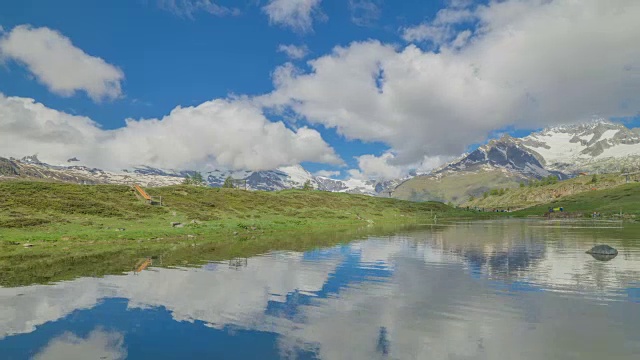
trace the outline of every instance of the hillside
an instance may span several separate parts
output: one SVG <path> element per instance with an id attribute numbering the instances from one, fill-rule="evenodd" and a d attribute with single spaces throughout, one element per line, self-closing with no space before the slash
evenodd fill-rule
<path id="1" fill-rule="evenodd" d="M 593 182 L 593 176 L 581 176 L 574 178 L 549 184 L 542 185 L 540 180 L 536 186 L 513 187 L 500 191 L 495 191 L 495 189 L 503 189 L 499 186 L 496 186 L 493 192 L 490 191 L 485 194 L 476 195 L 473 199 L 469 198 L 461 204 L 465 206 L 489 209 L 520 209 L 533 206 L 540 204 L 545 204 L 572 195 L 599 190 L 614 188 L 619 186 L 625 184 L 625 177 L 618 174 L 606 174 L 602 175 L 596 175 L 596 183 Z"/>
<path id="2" fill-rule="evenodd" d="M 0 181 L 0 285 L 43 282 L 77 276 L 129 271 L 140 258 L 162 255 L 165 265 L 180 264 L 184 257 L 190 257 L 189 263 L 198 260 L 231 258 L 256 254 L 274 249 L 303 249 L 339 241 L 338 233 L 345 231 L 373 231 L 382 226 L 429 222 L 436 215 L 440 218 L 470 216 L 469 212 L 459 211 L 440 203 L 417 203 L 359 195 L 313 191 L 290 190 L 270 192 L 187 186 L 175 186 L 146 189 L 153 196 L 162 196 L 165 207 L 147 205 L 126 185 L 82 185 L 46 182 Z M 357 236 L 351 233 L 346 238 Z M 173 227 L 174 222 L 182 225 Z"/>
<path id="3" fill-rule="evenodd" d="M 359 222 L 394 219 L 400 216 L 420 216 L 432 211 L 446 213 L 454 210 L 441 203 L 415 203 L 398 200 L 348 194 L 314 191 L 289 190 L 277 192 L 254 191 L 188 186 L 183 185 L 147 189 L 151 196 L 161 196 L 166 206 L 160 207 L 148 206 L 138 199 L 130 187 L 118 185 L 96 185 L 92 186 L 44 182 L 0 182 L 0 228 L 29 228 L 33 232 L 40 226 L 66 227 L 76 225 L 90 227 L 94 238 L 105 230 L 101 223 L 128 224 L 133 227 L 151 221 L 166 224 L 173 221 L 187 222 L 192 220 L 215 222 L 217 226 L 224 222 L 277 223 L 282 220 L 283 224 L 314 225 L 324 222 Z"/>
<path id="4" fill-rule="evenodd" d="M 600 213 L 603 218 L 615 217 L 617 218 L 621 213 L 625 219 L 640 217 L 640 183 L 629 183 L 600 190 L 588 191 L 565 197 L 544 204 L 538 205 L 509 214 L 510 216 L 523 217 L 534 215 L 540 216 L 546 213 L 550 207 L 563 207 L 565 212 L 572 213 L 578 213 L 588 218 L 594 212 Z"/>
<path id="5" fill-rule="evenodd" d="M 489 168 L 487 169 L 479 169 L 475 171 L 453 172 L 446 174 L 442 174 L 418 176 L 406 181 L 398 186 L 393 192 L 393 198 L 414 201 L 438 201 L 448 203 L 461 204 L 467 200 L 470 196 L 480 196 L 485 192 L 497 187 L 504 188 L 516 188 L 522 180 L 527 182 L 528 178 L 517 173 L 495 168 Z"/>

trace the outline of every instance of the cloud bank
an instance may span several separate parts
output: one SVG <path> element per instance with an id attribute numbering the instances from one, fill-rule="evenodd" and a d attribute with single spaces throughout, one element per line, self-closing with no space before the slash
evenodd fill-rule
<path id="1" fill-rule="evenodd" d="M 14 28 L 0 38 L 0 61 L 13 60 L 25 66 L 34 77 L 51 91 L 59 95 L 67 97 L 74 95 L 77 91 L 83 91 L 94 101 L 114 99 L 122 95 L 121 83 L 124 79 L 124 73 L 117 67 L 106 62 L 100 58 L 89 55 L 82 50 L 73 45 L 70 39 L 56 31 L 45 27 L 39 28 L 34 28 L 29 25 L 21 25 Z"/>
<path id="2" fill-rule="evenodd" d="M 340 164 L 341 160 L 316 130 L 302 127 L 294 131 L 289 129 L 281 122 L 271 122 L 265 118 L 260 109 L 244 100 L 213 100 L 194 107 L 178 107 L 162 119 L 127 119 L 125 127 L 113 130 L 103 130 L 97 123 L 86 117 L 76 116 L 48 108 L 32 99 L 5 96 L 0 94 L 0 155 L 17 157 L 37 153 L 44 162 L 63 163 L 69 158 L 76 156 L 92 166 L 116 170 L 141 164 L 165 168 L 188 169 L 207 167 L 219 167 L 233 169 L 265 170 L 306 161 Z"/>

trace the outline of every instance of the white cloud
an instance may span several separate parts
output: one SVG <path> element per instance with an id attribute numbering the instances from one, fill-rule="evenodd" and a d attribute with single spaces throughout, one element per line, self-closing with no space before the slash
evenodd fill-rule
<path id="1" fill-rule="evenodd" d="M 435 168 L 451 160 L 451 157 L 444 157 L 440 156 L 430 157 L 424 156 L 421 160 L 414 163 L 404 164 L 396 164 L 394 153 L 387 152 L 379 156 L 369 155 L 364 155 L 357 157 L 358 165 L 358 169 L 353 169 L 349 170 L 350 176 L 357 179 L 368 180 L 368 179 L 387 180 L 402 178 L 411 173 L 426 173 Z"/>
<path id="2" fill-rule="evenodd" d="M 95 359 L 125 359 L 127 355 L 123 334 L 115 332 L 108 332 L 100 329 L 96 329 L 89 333 L 87 338 L 81 338 L 71 333 L 67 332 L 51 340 L 44 349 L 34 356 L 34 359 L 63 360 L 86 359 L 90 358 Z"/>
<path id="3" fill-rule="evenodd" d="M 89 118 L 71 115 L 45 107 L 31 99 L 15 97 L 6 97 L 0 94 L 0 155 L 19 157 L 29 154 L 38 153 L 43 161 L 54 163 L 63 163 L 70 157 L 79 157 L 88 165 L 112 170 L 141 164 L 166 168 L 192 168 L 206 166 L 236 169 L 264 170 L 307 161 L 336 164 L 341 162 L 331 147 L 324 141 L 316 130 L 302 127 L 294 131 L 287 129 L 282 122 L 269 122 L 257 107 L 245 100 L 213 100 L 194 107 L 178 107 L 162 119 L 127 119 L 125 127 L 113 130 L 104 130 Z"/>
<path id="4" fill-rule="evenodd" d="M 448 3 L 450 7 L 455 8 L 461 8 L 468 7 L 472 5 L 474 0 L 449 0 Z"/>
<path id="5" fill-rule="evenodd" d="M 19 25 L 0 38 L 0 59 L 12 59 L 26 66 L 35 77 L 51 91 L 62 96 L 71 96 L 78 91 L 83 91 L 95 101 L 118 98 L 122 95 L 121 82 L 124 78 L 124 73 L 117 67 L 106 62 L 101 58 L 88 55 L 82 50 L 74 46 L 70 40 L 58 32 L 45 27 L 39 28 L 34 28 L 28 25 Z"/>
<path id="6" fill-rule="evenodd" d="M 263 7 L 263 11 L 268 15 L 270 23 L 273 24 L 291 28 L 292 30 L 303 33 L 311 31 L 315 15 L 323 17 L 320 8 L 320 4 L 322 0 L 269 0 L 269 3 Z"/>
<path id="7" fill-rule="evenodd" d="M 316 176 L 326 177 L 328 178 L 337 177 L 341 175 L 341 172 L 339 171 L 321 170 L 318 171 L 313 174 Z"/>
<path id="8" fill-rule="evenodd" d="M 455 36 L 457 32 L 455 28 L 456 25 L 474 20 L 476 16 L 471 10 L 464 8 L 453 7 L 440 10 L 433 21 L 425 23 L 412 27 L 402 29 L 402 38 L 409 42 L 418 42 L 429 41 L 438 46 L 448 41 Z"/>
<path id="9" fill-rule="evenodd" d="M 291 110 L 312 123 L 334 128 L 348 139 L 384 142 L 395 156 L 388 161 L 395 166 L 419 163 L 426 157 L 454 156 L 465 151 L 467 145 L 484 141 L 493 130 L 511 126 L 518 129 L 581 121 L 597 116 L 606 118 L 636 115 L 640 109 L 640 48 L 637 43 L 640 33 L 640 2 L 629 0 L 610 1 L 603 5 L 601 1 L 540 0 L 510 0 L 479 7 L 473 11 L 478 23 L 471 38 L 455 33 L 456 44 L 443 43 L 439 52 L 425 51 L 413 45 L 400 48 L 374 41 L 356 42 L 346 47 L 338 47 L 331 53 L 308 62 L 311 70 L 305 73 L 289 64 L 274 72 L 275 92 L 258 99 L 266 106 L 285 111 Z M 449 13 L 440 17 L 453 21 L 460 18 Z"/>
<path id="10" fill-rule="evenodd" d="M 240 13 L 239 9 L 226 7 L 218 4 L 210 0 L 158 0 L 158 6 L 162 9 L 169 11 L 179 16 L 190 18 L 193 18 L 194 14 L 202 11 L 215 16 L 237 15 Z"/>
<path id="11" fill-rule="evenodd" d="M 348 4 L 351 15 L 351 19 L 353 23 L 359 26 L 371 26 L 375 21 L 379 19 L 381 15 L 381 11 L 380 7 L 382 0 L 349 0 Z"/>
<path id="12" fill-rule="evenodd" d="M 296 46 L 291 44 L 289 45 L 280 44 L 278 48 L 278 52 L 281 52 L 287 55 L 290 59 L 297 60 L 302 59 L 308 55 L 309 51 L 308 47 L 305 45 Z"/>

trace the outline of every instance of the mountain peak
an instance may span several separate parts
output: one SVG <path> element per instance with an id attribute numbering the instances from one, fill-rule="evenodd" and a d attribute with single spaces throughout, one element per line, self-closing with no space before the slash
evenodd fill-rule
<path id="1" fill-rule="evenodd" d="M 24 163 L 40 165 L 44 165 L 44 163 L 39 160 L 37 154 L 33 154 L 35 155 L 27 156 L 26 156 L 21 159 L 20 158 L 20 162 Z"/>
<path id="2" fill-rule="evenodd" d="M 553 132 L 568 133 L 581 133 L 596 130 L 594 129 L 601 128 L 613 129 L 618 128 L 618 129 L 627 128 L 622 124 L 613 122 L 603 118 L 599 118 L 587 122 L 568 124 L 561 125 L 544 128 L 543 130 L 534 134 L 544 134 Z"/>

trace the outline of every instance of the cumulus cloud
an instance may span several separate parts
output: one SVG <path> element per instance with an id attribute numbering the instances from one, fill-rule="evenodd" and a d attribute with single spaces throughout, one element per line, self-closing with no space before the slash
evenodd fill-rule
<path id="1" fill-rule="evenodd" d="M 379 156 L 368 154 L 357 157 L 358 168 L 349 170 L 350 177 L 366 180 L 370 179 L 389 180 L 401 178 L 406 176 L 411 173 L 426 173 L 435 168 L 451 160 L 452 157 L 437 156 L 433 157 L 424 156 L 421 160 L 414 163 L 404 164 L 394 164 L 395 154 L 387 152 Z"/>
<path id="2" fill-rule="evenodd" d="M 236 8 L 231 8 L 217 4 L 210 0 L 158 0 L 158 6 L 162 9 L 169 11 L 181 17 L 193 18 L 194 14 L 200 12 L 204 12 L 216 16 L 238 15 L 241 12 Z"/>
<path id="3" fill-rule="evenodd" d="M 475 14 L 469 9 L 457 7 L 452 7 L 440 10 L 433 21 L 424 23 L 416 26 L 402 29 L 402 36 L 406 41 L 415 42 L 429 41 L 438 46 L 448 41 L 457 34 L 456 26 L 462 23 L 469 22 L 476 19 Z"/>
<path id="4" fill-rule="evenodd" d="M 78 91 L 84 91 L 93 101 L 100 101 L 104 99 L 114 99 L 122 96 L 121 83 L 124 78 L 124 73 L 117 67 L 108 63 L 100 58 L 89 55 L 82 50 L 73 45 L 70 39 L 56 31 L 45 27 L 39 28 L 34 28 L 28 25 L 21 25 L 14 28 L 0 38 L 0 60 L 13 60 L 25 66 L 35 77 L 38 81 L 48 87 L 50 91 L 62 96 L 72 96 Z"/>
<path id="5" fill-rule="evenodd" d="M 478 7 L 472 11 L 477 23 L 470 33 L 458 32 L 436 52 L 423 50 L 411 44 L 401 48 L 375 41 L 355 42 L 345 47 L 336 47 L 331 53 L 308 62 L 310 71 L 298 69 L 289 64 L 274 72 L 275 91 L 258 99 L 266 106 L 282 111 L 293 111 L 310 123 L 333 128 L 348 139 L 384 142 L 394 156 L 383 159 L 389 164 L 399 166 L 421 162 L 425 157 L 454 156 L 464 152 L 469 144 L 483 142 L 493 130 L 502 128 L 529 129 L 549 125 L 582 121 L 594 117 L 621 117 L 637 115 L 640 109 L 640 47 L 636 44 L 640 34 L 640 2 L 629 0 L 602 1 L 538 0 L 509 0 Z M 460 9 L 451 7 L 440 14 L 443 24 L 467 17 L 452 12 Z M 363 165 L 372 163 L 370 158 L 364 158 Z M 380 168 L 377 172 L 390 173 L 389 169 Z"/>
<path id="6" fill-rule="evenodd" d="M 187 169 L 207 166 L 235 169 L 264 170 L 307 161 L 336 164 L 342 162 L 317 131 L 303 126 L 295 131 L 289 129 L 281 122 L 269 122 L 259 108 L 244 100 L 213 100 L 194 107 L 178 107 L 161 119 L 127 119 L 125 127 L 113 130 L 102 130 L 97 123 L 86 117 L 76 116 L 48 108 L 32 99 L 5 96 L 0 94 L 0 155 L 19 157 L 37 152 L 43 161 L 54 163 L 63 163 L 70 157 L 80 157 L 87 165 L 110 169 L 119 169 L 141 164 L 166 168 Z"/>
<path id="7" fill-rule="evenodd" d="M 296 46 L 291 44 L 289 45 L 280 44 L 277 51 L 283 53 L 293 60 L 297 60 L 305 58 L 308 55 L 309 51 L 308 47 L 305 45 Z"/>
<path id="8" fill-rule="evenodd" d="M 108 332 L 100 329 L 96 329 L 89 333 L 87 338 L 81 338 L 72 333 L 67 332 L 58 337 L 51 340 L 44 349 L 34 356 L 35 360 L 44 359 L 57 359 L 61 360 L 74 359 L 85 359 L 89 358 L 100 359 L 125 359 L 127 355 L 123 334 L 115 332 Z"/>
<path id="9" fill-rule="evenodd" d="M 372 25 L 375 21 L 379 19 L 381 15 L 381 11 L 380 7 L 382 0 L 349 0 L 348 4 L 351 15 L 351 19 L 353 23 L 359 26 L 368 26 Z"/>
<path id="10" fill-rule="evenodd" d="M 320 7 L 321 0 L 269 0 L 269 3 L 262 9 L 267 15 L 271 24 L 277 25 L 290 28 L 295 31 L 302 33 L 312 31 L 314 16 L 324 17 L 321 12 Z"/>

